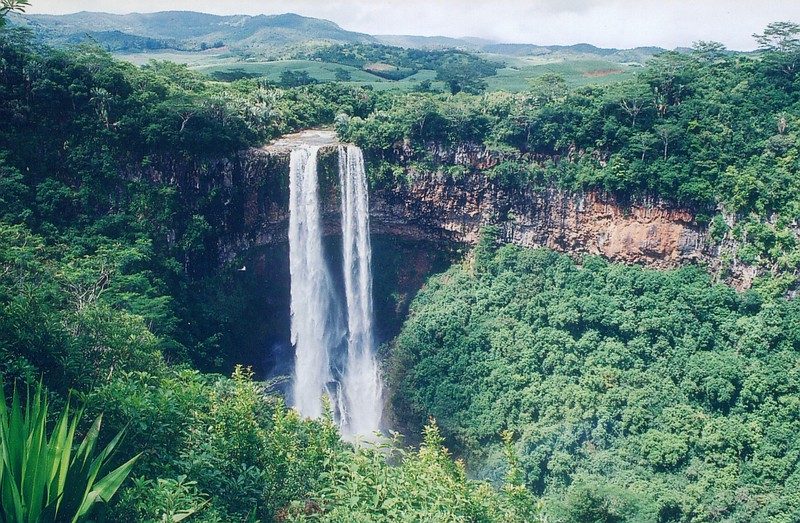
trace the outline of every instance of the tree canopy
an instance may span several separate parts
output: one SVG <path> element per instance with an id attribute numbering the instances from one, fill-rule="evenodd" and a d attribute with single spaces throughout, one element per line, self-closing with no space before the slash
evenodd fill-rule
<path id="1" fill-rule="evenodd" d="M 565 522 L 606 521 L 795 521 L 800 515 L 798 447 L 800 384 L 796 370 L 800 362 L 800 306 L 796 300 L 764 300 L 752 292 L 740 294 L 723 285 L 713 285 L 701 269 L 691 268 L 663 272 L 610 264 L 592 256 L 576 261 L 544 249 L 526 250 L 507 245 L 496 251 L 489 233 L 476 251 L 473 264 L 456 266 L 430 282 L 414 301 L 409 318 L 391 350 L 390 375 L 395 413 L 415 428 L 430 416 L 436 417 L 450 446 L 465 457 L 475 475 L 500 477 L 504 468 L 498 434 L 509 429 L 519 436 L 515 446 L 526 486 L 543 497 L 547 513 Z"/>

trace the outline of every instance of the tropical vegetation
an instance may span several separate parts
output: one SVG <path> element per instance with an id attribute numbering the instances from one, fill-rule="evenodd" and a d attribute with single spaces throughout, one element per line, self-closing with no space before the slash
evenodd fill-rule
<path id="1" fill-rule="evenodd" d="M 753 291 L 738 293 L 723 284 L 713 284 L 708 275 L 698 268 L 660 271 L 614 265 L 596 257 L 572 258 L 543 249 L 527 250 L 512 246 L 496 247 L 488 230 L 473 261 L 456 266 L 429 282 L 413 303 L 411 313 L 395 343 L 390 361 L 394 409 L 410 431 L 422 425 L 427 416 L 435 416 L 450 447 L 466 458 L 474 474 L 499 478 L 506 467 L 497 434 L 509 429 L 519 436 L 514 443 L 526 487 L 544 500 L 546 511 L 558 521 L 709 521 L 788 522 L 800 519 L 800 476 L 798 431 L 800 427 L 800 309 L 796 300 L 765 299 Z"/>
<path id="2" fill-rule="evenodd" d="M 14 391 L 9 410 L 6 405 L 5 395 L 0 390 L 0 494 L 0 519 L 5 522 L 63 521 L 77 522 L 87 519 L 101 502 L 107 504 L 128 476 L 138 456 L 133 457 L 113 470 L 108 470 L 108 463 L 123 434 L 119 432 L 102 451 L 96 452 L 103 415 L 97 417 L 74 452 L 76 432 L 81 416 L 81 411 L 71 412 L 69 400 L 54 425 L 51 434 L 47 435 L 48 411 L 49 403 L 40 385 L 32 395 L 29 390 L 23 406 L 18 391 Z"/>
<path id="3" fill-rule="evenodd" d="M 165 60 L 138 66 L 118 60 L 95 45 L 49 48 L 27 31 L 7 24 L 0 31 L 0 379 L 0 493 L 2 521 L 479 521 L 751 521 L 788 522 L 800 520 L 800 446 L 800 310 L 793 299 L 800 256 L 795 225 L 800 209 L 798 130 L 798 25 L 778 22 L 757 36 L 762 52 L 746 56 L 706 42 L 685 53 L 663 53 L 626 81 L 575 88 L 558 76 L 543 76 L 522 93 L 486 92 L 484 82 L 499 64 L 464 51 L 416 51 L 368 42 L 336 43 L 312 51 L 340 68 L 336 82 L 322 82 L 296 71 L 281 75 L 279 85 L 241 70 L 210 77 Z M 691 208 L 712 242 L 736 246 L 734 262 L 753 265 L 763 276 L 750 291 L 736 292 L 700 266 L 661 271 L 496 244 L 499 229 L 488 227 L 472 253 L 424 286 L 398 336 L 383 347 L 394 426 L 403 431 L 371 443 L 342 441 L 330 413 L 318 420 L 301 419 L 281 398 L 281 385 L 242 366 L 242 346 L 268 322 L 252 304 L 281 290 L 259 287 L 219 252 L 230 203 L 215 170 L 281 134 L 317 126 L 335 126 L 341 138 L 361 144 L 368 156 L 373 188 L 408 183 L 418 173 L 439 173 L 443 182 L 479 175 L 510 191 L 552 189 L 613 191 L 622 203 L 648 195 Z M 410 92 L 378 91 L 346 77 L 371 68 L 378 76 L 408 78 L 425 69 L 436 74 Z M 461 146 L 485 151 L 496 161 L 485 169 L 443 160 Z M 261 196 L 279 201 L 283 178 L 266 174 Z M 0 21 L 28 2 L 1 0 Z"/>

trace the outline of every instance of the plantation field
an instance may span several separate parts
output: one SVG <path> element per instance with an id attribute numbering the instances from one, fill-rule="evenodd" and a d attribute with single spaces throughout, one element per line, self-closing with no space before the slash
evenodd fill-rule
<path id="1" fill-rule="evenodd" d="M 138 65 L 143 65 L 153 60 L 164 61 L 168 61 L 187 65 L 194 68 L 204 66 L 208 66 L 230 64 L 237 60 L 231 52 L 217 50 L 201 52 L 199 51 L 186 51 L 164 50 L 162 51 L 134 52 L 126 53 L 113 53 L 116 58 Z"/>
<path id="2" fill-rule="evenodd" d="M 546 74 L 561 74 L 569 85 L 574 87 L 592 84 L 607 84 L 623 80 L 633 74 L 637 67 L 597 60 L 591 60 L 556 62 L 546 62 L 534 57 L 528 58 L 505 57 L 506 67 L 499 69 L 497 75 L 486 78 L 489 91 L 505 90 L 518 92 L 529 88 L 531 80 Z M 431 70 L 423 70 L 404 79 L 395 81 L 382 78 L 357 68 L 334 63 L 303 60 L 287 60 L 267 62 L 233 62 L 223 61 L 215 63 L 211 62 L 188 64 L 192 67 L 207 74 L 211 74 L 217 71 L 229 71 L 239 69 L 245 72 L 259 74 L 271 81 L 279 82 L 281 73 L 288 70 L 306 72 L 313 78 L 320 82 L 335 81 L 337 68 L 347 70 L 351 75 L 351 80 L 345 83 L 352 85 L 370 85 L 376 89 L 410 89 L 418 85 L 421 81 L 430 80 L 434 89 L 445 90 L 444 82 L 436 82 L 436 73 Z"/>
<path id="3" fill-rule="evenodd" d="M 358 68 L 334 63 L 305 60 L 283 60 L 267 62 L 231 62 L 193 66 L 199 71 L 210 75 L 219 71 L 241 70 L 247 73 L 259 74 L 270 81 L 278 82 L 282 73 L 286 71 L 307 72 L 311 77 L 320 82 L 329 82 L 336 81 L 336 71 L 342 69 L 348 71 L 352 79 L 343 83 L 349 85 L 370 85 L 375 89 L 381 90 L 390 89 L 410 89 L 423 80 L 432 80 L 434 88 L 444 89 L 444 84 L 440 82 L 435 82 L 436 74 L 433 70 L 422 70 L 404 79 L 395 81 L 382 78 Z"/>
<path id="4" fill-rule="evenodd" d="M 497 75 L 487 78 L 488 88 L 492 91 L 504 90 L 509 91 L 521 91 L 529 88 L 531 80 L 546 74 L 558 74 L 564 77 L 568 85 L 575 87 L 593 84 L 608 84 L 623 80 L 631 76 L 639 67 L 598 60 L 581 60 L 554 62 L 548 62 L 536 57 L 511 58 L 502 57 L 507 67 L 498 70 Z"/>
<path id="5" fill-rule="evenodd" d="M 269 62 L 235 62 L 222 65 L 203 66 L 196 68 L 200 71 L 209 74 L 218 71 L 227 71 L 239 69 L 249 73 L 259 74 L 271 81 L 279 81 L 282 73 L 286 71 L 306 72 L 313 78 L 321 82 L 336 81 L 336 71 L 342 69 L 348 71 L 351 75 L 352 81 L 361 82 L 381 82 L 385 80 L 360 69 L 354 67 L 332 63 L 304 60 L 282 60 Z"/>

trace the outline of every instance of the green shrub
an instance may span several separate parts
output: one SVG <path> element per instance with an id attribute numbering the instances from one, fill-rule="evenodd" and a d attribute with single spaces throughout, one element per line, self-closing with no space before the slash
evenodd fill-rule
<path id="1" fill-rule="evenodd" d="M 112 509 L 111 517 L 118 521 L 136 521 L 144 523 L 177 523 L 191 518 L 192 522 L 213 523 L 221 523 L 225 521 L 215 508 L 208 511 L 209 497 L 198 490 L 195 481 L 188 481 L 184 474 L 175 479 L 167 479 L 149 480 L 141 478 L 134 478 L 131 487 L 122 491 L 118 505 Z"/>

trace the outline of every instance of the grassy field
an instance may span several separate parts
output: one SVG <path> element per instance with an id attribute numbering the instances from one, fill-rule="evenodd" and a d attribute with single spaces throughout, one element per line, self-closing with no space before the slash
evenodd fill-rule
<path id="1" fill-rule="evenodd" d="M 194 52 L 184 52 L 178 51 L 166 50 L 164 51 L 154 51 L 131 53 L 114 53 L 115 57 L 132 63 L 136 65 L 143 65 L 153 60 L 164 60 L 188 65 L 193 68 L 216 65 L 222 65 L 235 63 L 237 59 L 232 53 L 216 51 Z"/>
<path id="2" fill-rule="evenodd" d="M 282 72 L 289 71 L 306 72 L 315 79 L 321 82 L 335 81 L 336 70 L 343 69 L 350 73 L 353 82 L 384 82 L 387 81 L 360 69 L 349 66 L 331 63 L 303 60 L 283 60 L 271 62 L 239 62 L 222 65 L 202 66 L 197 69 L 208 74 L 218 71 L 228 71 L 234 69 L 240 69 L 247 73 L 258 74 L 271 81 L 279 81 Z"/>
<path id="3" fill-rule="evenodd" d="M 598 60 L 583 60 L 552 62 L 543 61 L 535 57 L 529 57 L 505 59 L 506 67 L 499 70 L 496 76 L 486 78 L 490 90 L 521 91 L 529 88 L 531 80 L 546 74 L 558 74 L 564 77 L 568 85 L 574 87 L 592 84 L 606 84 L 620 81 L 632 75 L 639 68 L 632 66 Z"/>
<path id="4" fill-rule="evenodd" d="M 407 90 L 416 87 L 421 81 L 432 80 L 434 88 L 444 89 L 444 84 L 435 81 L 436 73 L 431 70 L 422 70 L 402 80 L 394 81 L 381 78 L 366 71 L 354 67 L 333 63 L 303 60 L 283 60 L 271 62 L 240 62 L 210 65 L 203 65 L 194 67 L 199 71 L 209 74 L 219 71 L 228 71 L 236 69 L 240 69 L 248 73 L 259 74 L 268 80 L 276 82 L 280 80 L 281 73 L 288 70 L 297 71 L 305 71 L 313 78 L 321 82 L 335 81 L 335 76 L 337 69 L 344 69 L 351 73 L 351 80 L 342 83 L 350 85 L 368 85 L 378 90 L 395 89 Z"/>
<path id="5" fill-rule="evenodd" d="M 430 70 L 423 70 L 402 80 L 394 81 L 385 79 L 358 68 L 333 63 L 305 60 L 287 60 L 260 62 L 240 61 L 239 57 L 223 52 L 208 51 L 204 52 L 182 52 L 168 51 L 160 52 L 125 54 L 117 55 L 123 59 L 139 65 L 154 59 L 184 63 L 196 70 L 209 74 L 220 71 L 242 70 L 247 73 L 258 74 L 271 81 L 277 82 L 284 71 L 304 71 L 319 82 L 335 81 L 337 69 L 348 70 L 352 79 L 345 83 L 353 85 L 369 85 L 378 90 L 395 89 L 407 90 L 416 87 L 421 81 L 430 80 L 434 89 L 445 90 L 444 83 L 435 81 L 436 73 Z M 506 63 L 506 67 L 499 69 L 497 75 L 486 79 L 489 90 L 522 91 L 529 88 L 531 80 L 548 73 L 561 74 L 570 86 L 575 87 L 584 85 L 613 83 L 624 79 L 635 73 L 638 67 L 599 60 L 567 60 L 555 61 L 541 57 L 512 57 L 488 54 L 488 58 Z"/>

